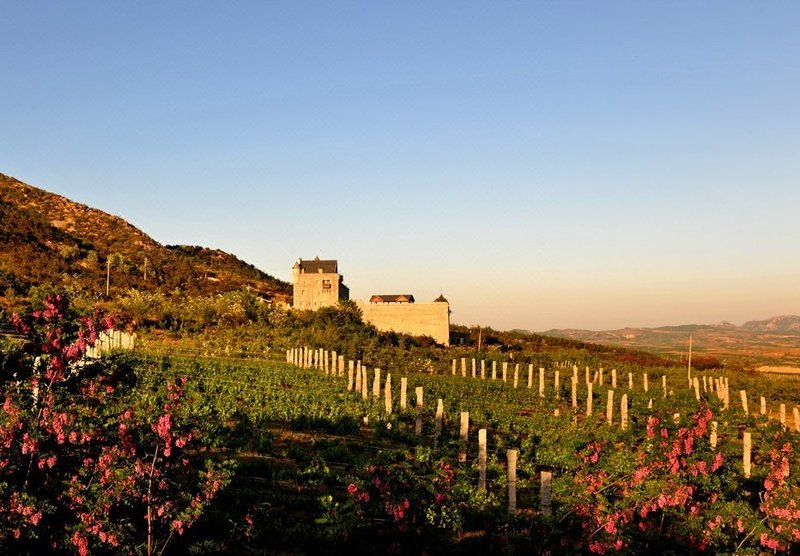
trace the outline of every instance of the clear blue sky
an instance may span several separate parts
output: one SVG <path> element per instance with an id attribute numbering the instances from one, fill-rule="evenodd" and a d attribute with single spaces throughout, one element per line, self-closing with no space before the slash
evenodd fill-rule
<path id="1" fill-rule="evenodd" d="M 190 243 L 225 249 L 285 280 L 296 257 L 337 258 L 354 297 L 408 292 L 425 301 L 443 292 L 451 301 L 454 322 L 540 330 L 556 327 L 598 328 L 746 320 L 800 312 L 800 7 L 796 2 L 629 2 L 8 2 L 3 6 L 0 39 L 0 172 L 129 219 L 161 243 Z"/>

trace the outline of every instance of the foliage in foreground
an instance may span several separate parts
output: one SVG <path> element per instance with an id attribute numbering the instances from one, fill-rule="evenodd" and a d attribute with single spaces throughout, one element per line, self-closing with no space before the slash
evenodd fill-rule
<path id="1" fill-rule="evenodd" d="M 182 382 L 168 383 L 153 404 L 133 403 L 128 394 L 134 381 L 131 369 L 84 360 L 86 349 L 94 344 L 100 332 L 110 326 L 113 320 L 96 310 L 91 316 L 78 317 L 71 312 L 66 296 L 48 296 L 43 308 L 24 317 L 14 316 L 15 326 L 28 337 L 28 342 L 4 362 L 0 396 L 4 402 L 0 425 L 0 538 L 4 550 L 14 553 L 37 553 L 57 549 L 86 554 L 100 550 L 130 550 L 153 554 L 161 552 L 171 539 L 191 526 L 230 478 L 230 466 L 201 456 L 192 448 L 202 437 L 202 431 L 192 422 Z"/>

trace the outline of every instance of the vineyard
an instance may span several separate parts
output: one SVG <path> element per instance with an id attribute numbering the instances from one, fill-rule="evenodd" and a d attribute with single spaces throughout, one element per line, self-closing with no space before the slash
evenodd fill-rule
<path id="1" fill-rule="evenodd" d="M 798 552 L 800 543 L 800 473 L 795 468 L 800 447 L 800 381 L 795 377 L 757 377 L 721 372 L 625 365 L 603 368 L 579 360 L 557 361 L 541 368 L 517 354 L 516 359 L 459 358 L 418 371 L 377 366 L 323 349 L 288 348 L 282 361 L 152 355 L 145 351 L 117 352 L 91 363 L 82 358 L 81 346 L 100 325 L 99 317 L 68 326 L 65 309 L 52 305 L 20 326 L 33 341 L 16 356 L 7 349 L 3 369 L 16 369 L 14 380 L 5 380 L 0 491 L 1 538 L 5 552 L 36 553 L 45 549 L 81 553 L 424 553 L 439 549 L 457 553 L 724 553 Z"/>

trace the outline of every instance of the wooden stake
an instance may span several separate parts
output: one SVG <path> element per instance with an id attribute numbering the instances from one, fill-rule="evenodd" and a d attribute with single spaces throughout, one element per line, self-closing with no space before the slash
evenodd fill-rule
<path id="1" fill-rule="evenodd" d="M 452 376 L 456 376 L 456 359 L 453 359 L 452 361 L 452 365 L 451 372 Z"/>
<path id="2" fill-rule="evenodd" d="M 717 443 L 718 437 L 717 439 L 718 421 L 712 421 L 710 425 L 710 437 L 709 439 L 711 448 L 717 448 Z"/>
<path id="3" fill-rule="evenodd" d="M 630 372 L 628 374 L 628 384 L 629 390 L 632 390 L 633 388 L 633 374 L 634 373 Z"/>
<path id="4" fill-rule="evenodd" d="M 701 398 L 700 397 L 699 381 L 697 377 L 693 377 L 692 379 L 696 400 L 699 402 Z"/>
<path id="5" fill-rule="evenodd" d="M 616 389 L 617 387 L 617 371 L 616 369 L 612 369 L 611 373 L 612 381 L 612 389 Z"/>
<path id="6" fill-rule="evenodd" d="M 666 375 L 662 375 L 662 382 L 663 398 L 667 398 L 667 379 Z"/>
<path id="7" fill-rule="evenodd" d="M 740 397 L 741 401 L 742 409 L 745 415 L 749 416 L 748 402 L 747 397 L 746 390 L 740 390 Z"/>
<path id="8" fill-rule="evenodd" d="M 485 381 L 486 375 L 486 364 L 485 360 L 481 359 L 480 372 L 480 378 Z"/>
<path id="9" fill-rule="evenodd" d="M 533 364 L 529 364 L 528 369 L 527 388 L 530 389 L 532 388 L 533 372 Z"/>
<path id="10" fill-rule="evenodd" d="M 560 396 L 560 372 L 559 370 L 555 370 L 554 383 L 554 396 L 557 400 Z"/>
<path id="11" fill-rule="evenodd" d="M 476 378 L 476 360 L 477 359 L 473 358 L 471 360 L 471 376 L 473 379 Z"/>
<path id="12" fill-rule="evenodd" d="M 765 416 L 767 415 L 767 410 L 765 397 L 761 395 L 760 400 L 760 415 Z"/>
<path id="13" fill-rule="evenodd" d="M 795 432 L 796 432 L 800 433 L 800 408 L 794 406 L 793 411 L 793 416 L 794 420 Z"/>
<path id="14" fill-rule="evenodd" d="M 519 376 L 519 364 L 515 364 L 513 382 L 513 386 L 515 389 L 518 388 Z"/>
<path id="15" fill-rule="evenodd" d="M 508 362 L 503 361 L 502 366 L 502 378 L 503 382 L 507 382 L 507 380 Z"/>
<path id="16" fill-rule="evenodd" d="M 496 361 L 492 361 L 492 372 L 491 376 L 492 380 L 496 380 L 497 376 L 497 363 Z"/>
<path id="17" fill-rule="evenodd" d="M 362 399 L 367 401 L 368 397 L 368 369 L 366 366 L 362 366 L 362 377 L 361 381 L 362 393 Z"/>
<path id="18" fill-rule="evenodd" d="M 614 396 L 614 390 L 608 390 L 607 395 L 607 400 L 606 417 L 608 425 L 612 425 L 613 421 Z"/>
<path id="19" fill-rule="evenodd" d="M 461 358 L 461 374 L 464 379 L 467 375 L 466 358 Z"/>
<path id="20" fill-rule="evenodd" d="M 648 376 L 646 372 L 644 373 L 643 374 L 643 388 L 645 392 L 648 392 L 649 391 L 648 382 Z"/>
<path id="21" fill-rule="evenodd" d="M 362 376 L 360 363 L 359 363 L 356 370 L 355 383 L 355 391 L 359 393 L 360 394 L 362 389 L 361 386 Z"/>
<path id="22" fill-rule="evenodd" d="M 407 377 L 401 377 L 401 384 L 400 403 L 400 407 L 401 411 L 405 411 L 407 408 Z"/>

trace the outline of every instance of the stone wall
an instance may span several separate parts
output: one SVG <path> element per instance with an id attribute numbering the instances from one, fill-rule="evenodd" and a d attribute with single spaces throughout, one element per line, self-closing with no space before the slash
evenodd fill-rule
<path id="1" fill-rule="evenodd" d="M 363 314 L 364 320 L 374 325 L 378 330 L 399 332 L 414 335 L 423 335 L 432 337 L 435 341 L 446 346 L 449 345 L 449 304 L 444 302 L 426 303 L 365 303 L 361 301 L 355 301 Z"/>

